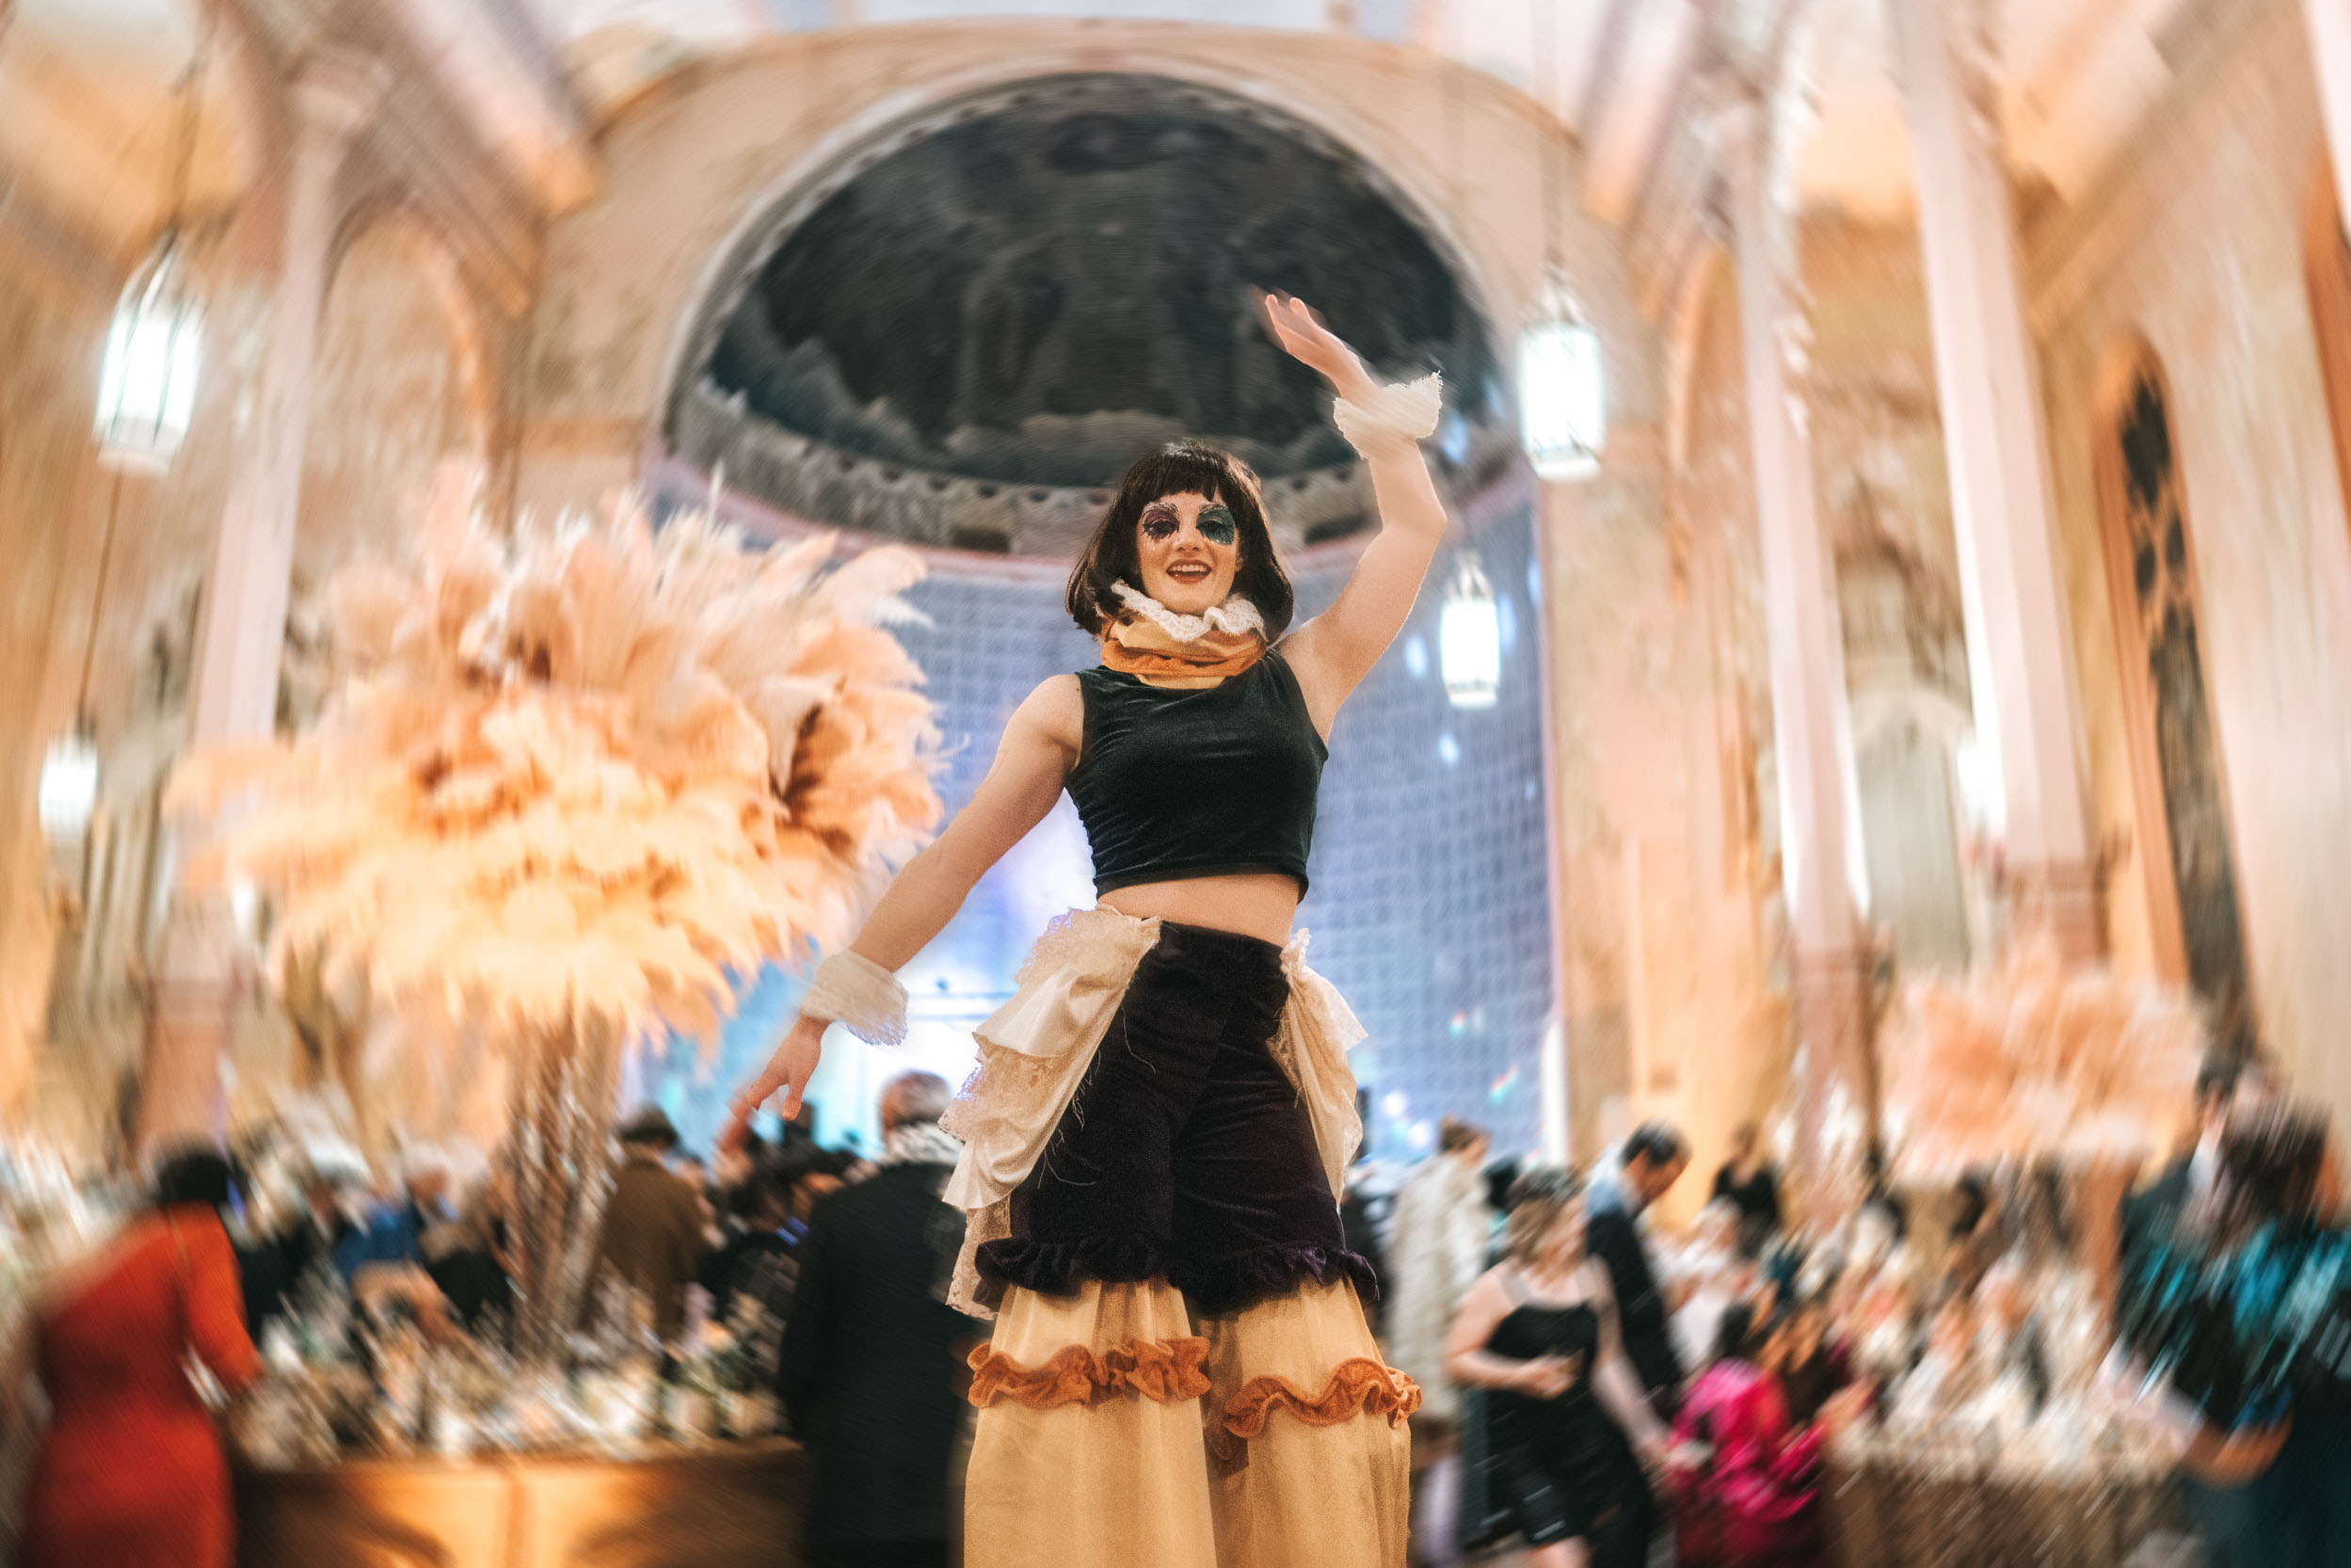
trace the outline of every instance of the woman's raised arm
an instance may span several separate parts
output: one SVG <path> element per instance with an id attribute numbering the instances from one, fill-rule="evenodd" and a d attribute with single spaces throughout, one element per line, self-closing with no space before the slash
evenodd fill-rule
<path id="1" fill-rule="evenodd" d="M 848 951 L 884 970 L 895 970 L 915 956 L 952 918 L 981 876 L 1052 810 L 1083 741 L 1083 698 L 1075 675 L 1054 676 L 1035 689 L 1011 716 L 990 770 L 968 803 L 933 843 L 911 860 L 893 880 Z M 722 1144 L 737 1143 L 757 1110 L 780 1092 L 786 1120 L 797 1113 L 805 1089 L 818 1064 L 826 1019 L 798 1016 L 763 1070 L 736 1096 Z"/>
<path id="2" fill-rule="evenodd" d="M 1380 526 L 1332 607 L 1289 635 L 1283 646 L 1318 728 L 1327 735 L 1338 709 L 1390 645 L 1408 616 L 1448 522 L 1416 440 L 1390 428 L 1389 404 L 1415 396 L 1420 389 L 1382 389 L 1375 383 L 1352 351 L 1295 298 L 1267 296 L 1268 327 L 1287 352 L 1324 376 L 1338 398 L 1360 412 L 1348 432 L 1362 452 L 1368 471 Z"/>

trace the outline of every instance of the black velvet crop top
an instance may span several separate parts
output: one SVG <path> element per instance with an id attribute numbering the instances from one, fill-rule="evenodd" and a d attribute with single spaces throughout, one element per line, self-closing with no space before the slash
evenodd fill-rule
<path id="1" fill-rule="evenodd" d="M 1134 676 L 1099 667 L 1079 673 L 1085 706 L 1081 756 L 1065 782 L 1091 841 L 1097 893 L 1144 883 L 1261 872 L 1291 875 L 1304 893 L 1319 777 L 1328 751 L 1314 727 L 1295 676 L 1278 653 L 1271 650 L 1249 670 L 1210 689 L 1184 690 L 1152 687 Z"/>

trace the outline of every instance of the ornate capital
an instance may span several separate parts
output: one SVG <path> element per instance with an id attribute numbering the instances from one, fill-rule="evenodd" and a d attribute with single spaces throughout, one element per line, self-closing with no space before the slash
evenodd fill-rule
<path id="1" fill-rule="evenodd" d="M 2000 108 L 2000 59 L 1997 10 L 1991 0 L 1888 0 L 1902 14 L 1897 23 L 1917 30 L 1920 41 L 1939 47 L 1948 66 L 1964 129 L 1979 150 L 1997 154 L 2002 145 Z"/>
<path id="2" fill-rule="evenodd" d="M 373 118 L 390 85 L 390 74 L 375 56 L 345 50 L 328 50 L 307 56 L 297 67 L 289 87 L 303 150 L 339 156 Z"/>
<path id="3" fill-rule="evenodd" d="M 1743 181 L 1751 178 L 1763 168 L 1769 129 L 1766 94 L 1752 75 L 1725 61 L 1715 61 L 1696 72 L 1689 87 L 1689 112 L 1693 120 L 1704 128 L 1719 168 L 1726 179 Z"/>

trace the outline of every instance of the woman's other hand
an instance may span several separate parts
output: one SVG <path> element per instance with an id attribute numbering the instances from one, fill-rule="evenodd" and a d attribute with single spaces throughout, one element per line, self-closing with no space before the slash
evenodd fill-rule
<path id="1" fill-rule="evenodd" d="M 2181 1466 L 2194 1479 L 2208 1486 L 2224 1490 L 2244 1486 L 2263 1476 L 2274 1463 L 2293 1430 L 2290 1419 L 2269 1428 L 2252 1428 L 2223 1433 L 2208 1426 L 2190 1443 Z"/>
<path id="2" fill-rule="evenodd" d="M 1339 396 L 1356 402 L 1375 392 L 1376 385 L 1352 349 L 1332 332 L 1313 311 L 1295 296 L 1269 294 L 1262 296 L 1263 313 L 1270 332 L 1286 352 L 1323 376 Z"/>
<path id="3" fill-rule="evenodd" d="M 1512 1391 L 1536 1399 L 1548 1400 L 1562 1396 L 1575 1385 L 1575 1377 L 1569 1363 L 1563 1358 L 1554 1355 L 1535 1358 L 1520 1363 L 1509 1385 Z"/>
<path id="4" fill-rule="evenodd" d="M 732 1099 L 728 1122 L 720 1135 L 719 1147 L 731 1150 L 741 1144 L 754 1114 L 776 1094 L 784 1096 L 777 1113 L 788 1123 L 798 1114 L 807 1087 L 820 1062 L 826 1021 L 799 1016 L 775 1050 L 765 1067 Z"/>

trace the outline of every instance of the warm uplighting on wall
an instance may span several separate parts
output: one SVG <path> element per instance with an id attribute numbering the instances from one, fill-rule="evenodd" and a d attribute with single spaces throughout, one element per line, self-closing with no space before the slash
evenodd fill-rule
<path id="1" fill-rule="evenodd" d="M 102 461 L 120 469 L 160 473 L 169 464 L 188 430 L 201 360 L 202 307 L 188 282 L 184 250 L 177 228 L 168 229 L 153 251 L 129 281 L 118 302 L 106 344 L 94 426 Z"/>
<path id="2" fill-rule="evenodd" d="M 1463 552 L 1441 609 L 1439 635 L 1442 676 L 1450 702 L 1459 709 L 1489 709 L 1498 700 L 1501 658 L 1499 612 L 1494 593 L 1474 554 Z"/>
<path id="3" fill-rule="evenodd" d="M 94 813 L 98 791 L 99 759 L 92 728 L 86 713 L 70 729 L 54 738 L 45 752 L 38 786 L 38 818 L 43 835 L 52 844 L 72 847 L 83 843 Z"/>

